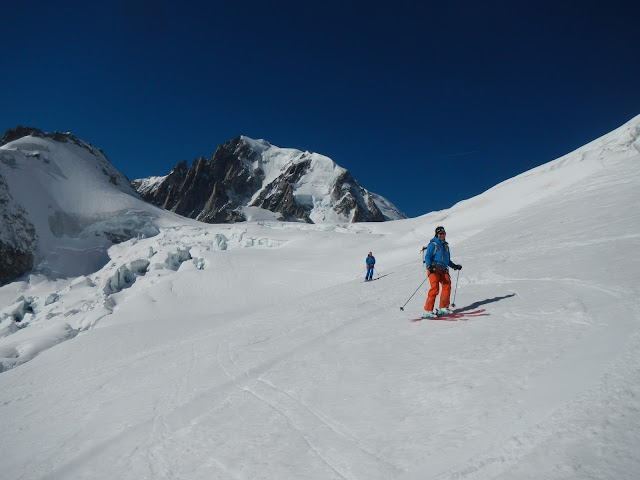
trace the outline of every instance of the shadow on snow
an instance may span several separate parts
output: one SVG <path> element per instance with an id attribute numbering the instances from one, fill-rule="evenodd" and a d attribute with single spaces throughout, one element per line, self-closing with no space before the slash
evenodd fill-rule
<path id="1" fill-rule="evenodd" d="M 499 297 L 496 297 L 476 302 L 472 304 L 462 308 L 454 310 L 457 313 L 463 313 L 472 310 L 476 309 L 481 306 L 487 304 L 496 302 L 512 297 L 516 296 L 516 292 L 511 294 Z"/>

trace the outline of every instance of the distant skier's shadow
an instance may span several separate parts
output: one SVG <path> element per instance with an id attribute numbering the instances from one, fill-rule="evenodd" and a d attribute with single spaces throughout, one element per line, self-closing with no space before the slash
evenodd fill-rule
<path id="1" fill-rule="evenodd" d="M 476 302 L 472 304 L 462 308 L 454 310 L 457 313 L 463 313 L 467 311 L 474 310 L 483 305 L 496 302 L 501 300 L 515 296 L 517 294 L 513 293 L 512 294 L 500 297 L 496 297 Z"/>
<path id="2" fill-rule="evenodd" d="M 390 273 L 386 273 L 388 274 L 381 275 L 373 279 L 373 280 L 377 280 L 381 278 L 385 277 L 391 274 L 392 273 L 394 273 L 392 272 Z"/>

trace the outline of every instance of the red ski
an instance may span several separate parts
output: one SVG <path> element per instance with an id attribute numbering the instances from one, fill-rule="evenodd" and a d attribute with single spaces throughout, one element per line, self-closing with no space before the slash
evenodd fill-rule
<path id="1" fill-rule="evenodd" d="M 478 309 L 480 310 L 468 311 L 456 310 L 450 313 L 438 315 L 434 317 L 428 318 L 422 318 L 412 319 L 411 322 L 416 322 L 424 320 L 432 320 L 451 321 L 466 320 L 480 316 L 486 316 L 485 309 Z"/>

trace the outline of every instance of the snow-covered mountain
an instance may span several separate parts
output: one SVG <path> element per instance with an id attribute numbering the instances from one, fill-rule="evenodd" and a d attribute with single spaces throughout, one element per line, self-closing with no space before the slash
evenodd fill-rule
<path id="1" fill-rule="evenodd" d="M 390 201 L 361 187 L 346 169 L 339 166 L 329 158 L 320 154 L 273 146 L 265 140 L 254 140 L 245 136 L 240 136 L 220 146 L 210 160 L 201 158 L 188 167 L 186 161 L 181 162 L 166 176 L 133 180 L 132 184 L 145 200 L 184 216 L 210 223 L 225 223 L 249 220 L 272 220 L 303 221 L 308 223 L 385 221 L 406 218 Z"/>
<path id="2" fill-rule="evenodd" d="M 17 127 L 6 132 L 0 141 L 0 251 L 0 285 L 32 270 L 51 276 L 75 276 L 93 272 L 101 268 L 109 259 L 106 251 L 110 245 L 137 237 L 157 234 L 159 225 L 176 223 L 178 217 L 142 201 L 124 176 L 112 166 L 101 150 L 69 133 L 46 133 L 34 128 Z"/>
<path id="3" fill-rule="evenodd" d="M 40 269 L 0 288 L 0 477 L 11 479 L 304 479 L 568 480 L 636 480 L 640 473 L 640 253 L 640 115 L 618 129 L 569 154 L 521 174 L 451 208 L 411 219 L 378 223 L 309 224 L 266 221 L 211 225 L 187 220 L 150 206 L 156 228 L 108 248 L 105 261 L 94 263 L 78 248 L 83 274 L 65 278 Z M 446 227 L 454 261 L 464 266 L 453 286 L 459 316 L 449 321 L 419 320 L 427 290 L 420 251 L 440 224 Z M 28 203 L 30 184 L 18 171 L 47 152 L 63 146 L 35 136 L 36 149 L 8 142 L 0 151 L 7 192 L 23 206 L 17 215 L 40 231 L 50 212 L 47 202 Z M 91 217 L 92 192 L 53 187 L 64 177 L 51 165 L 34 189 L 66 215 L 77 200 L 87 199 L 81 218 Z M 117 193 L 114 184 L 105 200 L 112 205 L 140 205 L 124 186 Z M 77 234 L 51 238 L 70 255 L 83 237 Z M 376 281 L 363 283 L 366 252 L 376 255 Z M 82 180 L 102 189 L 104 174 L 96 168 Z M 58 253 L 54 248 L 37 253 L 47 262 Z"/>

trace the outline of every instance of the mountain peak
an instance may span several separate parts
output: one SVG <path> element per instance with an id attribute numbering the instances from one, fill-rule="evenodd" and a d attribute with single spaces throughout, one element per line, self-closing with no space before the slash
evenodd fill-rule
<path id="1" fill-rule="evenodd" d="M 267 150 L 272 147 L 272 144 L 267 141 L 263 139 L 253 139 L 244 135 L 240 135 L 237 139 L 248 147 L 255 151 L 262 152 Z"/>
<path id="2" fill-rule="evenodd" d="M 0 139 L 0 146 L 1 146 L 26 136 L 42 137 L 46 134 L 37 128 L 31 127 L 18 126 L 12 129 L 8 129 Z"/>
<path id="3" fill-rule="evenodd" d="M 165 177 L 135 180 L 132 184 L 145 200 L 184 216 L 210 223 L 225 223 L 251 220 L 270 219 L 311 223 L 381 221 L 407 218 L 391 202 L 365 189 L 343 168 L 326 156 L 292 148 L 280 148 L 263 139 L 257 140 L 241 135 L 219 146 L 210 160 L 194 162 L 188 170 L 175 168 Z"/>
<path id="4" fill-rule="evenodd" d="M 97 149 L 91 144 L 80 139 L 72 133 L 55 131 L 50 133 L 44 132 L 37 128 L 31 127 L 18 126 L 12 129 L 8 129 L 4 134 L 0 140 L 0 146 L 2 146 L 28 136 L 39 138 L 48 138 L 61 143 L 72 143 L 85 149 L 95 154 L 95 151 L 103 153 L 101 149 Z"/>

